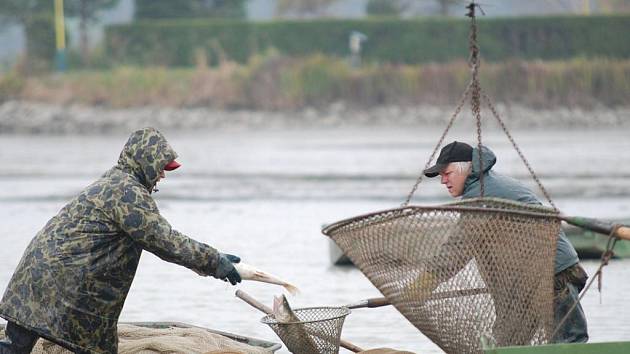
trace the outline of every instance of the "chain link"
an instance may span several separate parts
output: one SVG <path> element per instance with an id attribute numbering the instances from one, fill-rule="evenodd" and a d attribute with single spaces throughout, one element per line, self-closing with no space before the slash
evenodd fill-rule
<path id="1" fill-rule="evenodd" d="M 559 211 L 549 194 L 536 174 L 517 144 L 503 121 L 500 117 L 489 96 L 484 92 L 482 92 L 484 99 L 488 105 L 492 113 L 497 120 L 502 129 L 510 141 L 512 145 L 527 168 L 530 174 L 544 195 L 547 200 L 554 209 L 555 211 Z"/>
<path id="2" fill-rule="evenodd" d="M 409 204 L 412 197 L 416 191 L 423 178 L 424 174 L 424 170 L 428 169 L 449 131 L 453 125 L 456 118 L 459 114 L 461 110 L 465 103 L 472 86 L 472 80 L 466 88 L 460 99 L 458 104 L 445 129 L 442 134 L 429 159 L 426 164 L 406 198 L 405 202 L 401 204 L 401 207 L 405 207 Z"/>
<path id="3" fill-rule="evenodd" d="M 477 28 L 475 12 L 475 8 L 479 7 L 482 12 L 481 8 L 473 1 L 467 7 L 469 11 L 467 16 L 471 18 L 471 24 L 469 38 L 469 48 L 470 52 L 469 63 L 471 70 L 472 78 L 461 97 L 457 106 L 429 159 L 412 188 L 405 201 L 401 206 L 406 208 L 422 180 L 424 175 L 423 171 L 429 167 L 462 108 L 469 94 L 470 94 L 472 114 L 476 122 L 477 136 L 477 146 L 479 154 L 479 170 L 483 171 L 483 163 L 481 151 L 482 147 L 481 96 L 483 96 L 493 115 L 496 119 L 509 140 L 547 200 L 556 212 L 560 212 L 559 211 L 549 194 L 527 160 L 502 120 L 488 95 L 482 90 L 479 80 L 479 49 L 477 41 Z M 485 193 L 484 180 L 484 174 L 480 172 L 480 197 L 483 197 Z"/>
<path id="4" fill-rule="evenodd" d="M 485 192 L 484 181 L 484 169 L 482 157 L 482 135 L 481 112 L 481 89 L 478 76 L 479 70 L 479 48 L 477 42 L 477 29 L 475 11 L 477 5 L 473 2 L 468 6 L 469 12 L 467 16 L 471 18 L 471 25 L 469 37 L 469 48 L 471 53 L 469 61 L 472 73 L 471 111 L 476 122 L 477 134 L 477 139 L 478 157 L 480 176 L 480 197 L 484 197 Z"/>
<path id="5" fill-rule="evenodd" d="M 456 118 L 459 114 L 467 98 L 469 93 L 471 93 L 471 105 L 473 114 L 477 122 L 477 127 L 478 147 L 481 152 L 480 90 L 478 78 L 478 69 L 479 65 L 478 56 L 479 51 L 477 43 L 477 30 L 474 12 L 477 5 L 473 2 L 466 7 L 470 10 L 467 16 L 471 17 L 471 29 L 469 37 L 469 48 L 470 52 L 469 63 L 472 73 L 472 78 L 461 97 L 455 111 L 449 121 L 430 157 L 405 200 L 400 207 L 406 207 L 410 202 L 419 185 L 422 181 L 424 176 L 424 172 L 431 164 L 453 124 Z M 481 197 L 484 193 L 483 174 L 481 174 Z M 481 158 L 481 154 L 479 154 L 480 169 L 483 170 L 483 164 Z"/>

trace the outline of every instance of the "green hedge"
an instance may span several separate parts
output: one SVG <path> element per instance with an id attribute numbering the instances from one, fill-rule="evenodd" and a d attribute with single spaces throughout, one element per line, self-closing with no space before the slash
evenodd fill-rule
<path id="1" fill-rule="evenodd" d="M 49 70 L 52 65 L 56 51 L 55 38 L 54 17 L 42 14 L 33 16 L 30 20 L 26 22 L 24 27 L 26 36 L 27 67 L 24 69 L 32 73 Z"/>
<path id="2" fill-rule="evenodd" d="M 109 26 L 106 30 L 106 47 L 113 64 L 128 64 L 182 66 L 194 65 L 196 56 L 201 52 L 215 64 L 221 51 L 227 58 L 245 63 L 252 55 L 262 52 L 271 47 L 283 54 L 301 56 L 317 53 L 339 56 L 348 56 L 348 38 L 351 31 L 356 30 L 368 35 L 368 39 L 363 48 L 363 60 L 396 63 L 416 63 L 448 61 L 467 58 L 469 23 L 466 19 L 426 18 L 411 20 L 387 19 L 289 21 L 257 22 L 193 20 L 146 21 L 125 25 Z M 497 61 L 511 58 L 528 59 L 562 59 L 578 57 L 630 58 L 630 48 L 625 34 L 630 33 L 630 16 L 591 16 L 587 17 L 541 17 L 482 19 L 478 20 L 481 51 L 484 60 Z"/>

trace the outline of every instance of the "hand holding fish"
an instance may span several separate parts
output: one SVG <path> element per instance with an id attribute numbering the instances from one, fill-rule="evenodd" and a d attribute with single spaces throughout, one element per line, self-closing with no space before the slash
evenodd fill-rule
<path id="1" fill-rule="evenodd" d="M 237 262 L 234 266 L 239 275 L 241 279 L 245 280 L 249 280 L 262 282 L 279 285 L 283 286 L 290 294 L 294 295 L 298 293 L 299 289 L 295 286 L 276 276 L 256 268 L 253 266 L 248 264 Z"/>
<path id="2" fill-rule="evenodd" d="M 218 257 L 217 266 L 215 272 L 214 277 L 225 281 L 229 281 L 232 285 L 236 285 L 237 283 L 241 282 L 241 277 L 238 271 L 236 270 L 235 265 L 240 262 L 240 257 L 229 254 L 219 253 Z"/>

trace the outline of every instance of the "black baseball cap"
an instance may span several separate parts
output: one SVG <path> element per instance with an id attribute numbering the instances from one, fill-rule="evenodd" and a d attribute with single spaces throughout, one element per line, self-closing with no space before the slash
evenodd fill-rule
<path id="1" fill-rule="evenodd" d="M 435 177 L 445 168 L 447 167 L 449 163 L 456 162 L 463 162 L 472 161 L 472 154 L 473 148 L 469 145 L 462 142 L 455 141 L 442 148 L 435 165 L 423 171 L 424 175 L 430 178 Z"/>

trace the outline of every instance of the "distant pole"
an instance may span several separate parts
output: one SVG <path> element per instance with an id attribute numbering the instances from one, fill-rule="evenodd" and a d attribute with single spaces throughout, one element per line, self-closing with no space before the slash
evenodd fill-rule
<path id="1" fill-rule="evenodd" d="M 55 65 L 57 70 L 61 72 L 65 71 L 66 67 L 66 62 L 65 53 L 66 49 L 65 36 L 65 25 L 64 21 L 63 0 L 54 0 L 55 22 L 56 46 Z"/>
<path id="2" fill-rule="evenodd" d="M 352 31 L 349 38 L 349 45 L 351 56 L 351 67 L 358 68 L 361 64 L 361 43 L 367 40 L 367 36 L 360 32 L 356 31 Z"/>
<path id="3" fill-rule="evenodd" d="M 583 0 L 583 14 L 589 16 L 591 12 L 591 7 L 590 0 Z"/>

